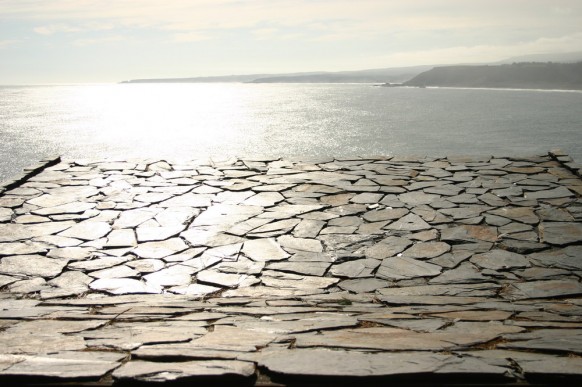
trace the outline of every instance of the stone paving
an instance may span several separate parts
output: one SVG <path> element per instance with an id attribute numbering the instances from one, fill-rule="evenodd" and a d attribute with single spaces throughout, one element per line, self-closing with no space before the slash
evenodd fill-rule
<path id="1" fill-rule="evenodd" d="M 211 382 L 265 385 L 310 384 L 395 381 L 401 383 L 526 384 L 579 382 L 582 375 L 582 187 L 578 166 L 558 150 L 545 155 L 529 157 L 409 157 L 313 160 L 231 159 L 171 163 L 162 160 L 118 161 L 59 161 L 49 163 L 17 181 L 5 184 L 0 197 L 0 380 L 24 383 L 76 382 L 102 385 L 159 382 Z"/>

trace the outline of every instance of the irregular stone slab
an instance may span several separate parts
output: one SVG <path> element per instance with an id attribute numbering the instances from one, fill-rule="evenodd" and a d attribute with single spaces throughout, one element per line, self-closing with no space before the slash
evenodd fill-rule
<path id="1" fill-rule="evenodd" d="M 176 254 L 187 249 L 188 247 L 182 239 L 178 238 L 174 238 L 163 241 L 155 242 L 149 242 L 143 243 L 133 250 L 135 254 L 142 258 L 147 258 L 158 259 L 166 257 L 171 255 Z"/>
<path id="2" fill-rule="evenodd" d="M 385 208 L 387 209 L 369 211 L 364 214 L 363 217 L 366 221 L 371 222 L 375 222 L 382 221 L 399 219 L 406 215 L 409 211 L 404 208 Z"/>
<path id="3" fill-rule="evenodd" d="M 137 235 L 137 240 L 140 242 L 158 241 L 162 241 L 178 235 L 187 227 L 184 225 L 172 225 L 174 226 L 156 227 L 139 227 L 135 230 Z"/>
<path id="4" fill-rule="evenodd" d="M 144 276 L 143 278 L 146 280 L 147 284 L 155 287 L 164 286 L 188 286 L 192 281 L 192 275 L 195 271 L 195 269 L 185 265 L 178 264 Z"/>
<path id="5" fill-rule="evenodd" d="M 582 294 L 582 285 L 579 281 L 570 279 L 565 279 L 561 280 L 537 281 L 528 282 L 514 283 L 503 293 L 504 297 L 517 300 L 543 298 L 547 298 L 571 296 Z"/>
<path id="6" fill-rule="evenodd" d="M 327 262 L 311 262 L 307 264 L 304 262 L 275 262 L 267 264 L 267 269 L 271 270 L 289 272 L 297 274 L 302 274 L 314 276 L 323 276 L 331 265 L 331 263 Z"/>
<path id="7" fill-rule="evenodd" d="M 280 235 L 293 229 L 300 221 L 299 219 L 286 219 L 284 220 L 278 221 L 265 224 L 253 229 L 249 233 L 250 236 L 256 235 L 260 235 L 262 233 L 267 233 L 276 232 Z"/>
<path id="8" fill-rule="evenodd" d="M 198 273 L 196 277 L 199 282 L 208 283 L 225 287 L 244 287 L 251 286 L 260 282 L 255 276 L 244 274 L 224 273 L 214 270 L 205 270 Z"/>
<path id="9" fill-rule="evenodd" d="M 466 363 L 465 359 L 454 356 L 423 352 L 383 353 L 366 353 L 350 351 L 317 349 L 299 349 L 271 352 L 259 358 L 259 365 L 266 368 L 271 372 L 283 375 L 309 377 L 371 377 L 415 375 L 424 375 L 446 370 L 454 367 L 459 369 Z M 480 361 L 471 371 L 476 373 L 502 375 L 508 370 L 501 367 L 488 366 Z M 450 370 L 453 374 L 463 372 Z"/>
<path id="10" fill-rule="evenodd" d="M 138 272 L 131 268 L 125 265 L 117 266 L 89 273 L 91 277 L 102 279 L 119 278 L 134 277 L 134 278 L 139 276 L 139 272 Z"/>
<path id="11" fill-rule="evenodd" d="M 142 274 L 152 273 L 160 270 L 164 268 L 166 264 L 162 260 L 152 259 L 138 259 L 133 261 L 127 262 L 126 265 L 134 269 Z"/>
<path id="12" fill-rule="evenodd" d="M 270 207 L 286 199 L 280 193 L 276 192 L 261 192 L 247 199 L 243 203 L 244 205 L 248 205 L 266 207 Z"/>
<path id="13" fill-rule="evenodd" d="M 425 262 L 402 256 L 403 257 L 395 257 L 384 259 L 376 274 L 377 277 L 392 280 L 399 280 L 423 277 L 431 277 L 439 275 L 441 272 L 441 267 Z"/>
<path id="14" fill-rule="evenodd" d="M 497 347 L 503 348 L 516 349 L 537 350 L 556 351 L 565 352 L 582 353 L 582 329 L 541 329 L 530 332 L 503 336 L 510 341 L 501 344 Z"/>
<path id="15" fill-rule="evenodd" d="M 559 250 L 551 251 L 547 251 L 531 254 L 528 256 L 537 264 L 546 267 L 555 267 L 570 270 L 582 270 L 582 250 L 577 246 L 570 246 Z"/>
<path id="16" fill-rule="evenodd" d="M 14 214 L 14 213 L 10 208 L 0 207 L 0 222 L 9 222 Z"/>
<path id="17" fill-rule="evenodd" d="M 0 288 L 15 282 L 20 280 L 20 278 L 13 277 L 0 274 Z"/>
<path id="18" fill-rule="evenodd" d="M 464 262 L 456 268 L 446 271 L 439 276 L 434 278 L 429 281 L 430 284 L 444 284 L 448 283 L 452 284 L 457 283 L 470 283 L 489 282 L 491 279 L 482 275 L 477 268 L 468 262 Z"/>
<path id="19" fill-rule="evenodd" d="M 541 242 L 544 242 L 556 245 L 565 245 L 582 241 L 582 223 L 566 222 L 542 222 L 539 227 L 540 237 Z"/>
<path id="20" fill-rule="evenodd" d="M 224 225 L 232 226 L 238 223 L 245 221 L 262 213 L 264 208 L 257 206 L 235 205 L 219 204 L 210 207 L 197 216 L 191 226 L 201 226 Z"/>
<path id="21" fill-rule="evenodd" d="M 321 289 L 297 289 L 289 288 L 281 289 L 264 286 L 257 286 L 253 287 L 241 288 L 225 291 L 222 295 L 223 297 L 228 298 L 234 297 L 253 298 L 259 297 L 260 298 L 268 297 L 271 299 L 293 299 L 298 297 L 311 295 L 324 293 L 325 291 Z"/>
<path id="22" fill-rule="evenodd" d="M 38 255 L 18 255 L 16 256 L 10 256 L 2 258 L 0 262 L 0 273 L 9 275 L 30 276 L 37 276 L 47 278 L 51 278 L 59 275 L 67 264 L 69 260 L 63 259 L 54 259 L 48 258 Z"/>
<path id="23" fill-rule="evenodd" d="M 208 349 L 230 351 L 253 352 L 258 349 L 266 346 L 277 338 L 277 335 L 264 332 L 254 331 L 230 326 L 220 325 L 215 325 L 214 331 L 207 333 L 203 337 L 192 340 L 190 343 L 193 348 L 204 348 Z"/>
<path id="24" fill-rule="evenodd" d="M 539 219 L 534 212 L 532 208 L 526 207 L 505 207 L 495 210 L 489 211 L 488 213 L 499 216 L 511 219 L 520 222 L 528 224 L 535 224 L 539 223 Z"/>
<path id="25" fill-rule="evenodd" d="M 111 226 L 106 222 L 89 221 L 84 221 L 76 224 L 64 231 L 57 235 L 67 237 L 90 241 L 98 239 L 108 234 L 111 230 Z"/>
<path id="26" fill-rule="evenodd" d="M 419 333 L 405 329 L 385 327 L 379 327 L 377 328 L 371 328 L 349 329 L 337 331 L 325 331 L 318 335 L 305 335 L 297 336 L 296 344 L 297 348 L 314 347 L 366 349 L 387 350 L 444 350 L 452 348 L 457 345 L 453 342 L 448 340 L 448 335 L 441 338 L 434 334 L 424 333 Z"/>
<path id="27" fill-rule="evenodd" d="M 510 318 L 514 314 L 511 312 L 498 310 L 498 311 L 493 310 L 479 311 L 467 311 L 459 311 L 439 313 L 432 313 L 429 315 L 457 321 L 505 321 Z"/>
<path id="28" fill-rule="evenodd" d="M 47 257 L 54 258 L 62 259 L 66 259 L 72 261 L 78 261 L 88 259 L 92 257 L 95 253 L 95 249 L 91 248 L 77 247 L 67 247 L 63 248 L 56 248 L 52 249 L 48 252 Z"/>
<path id="29" fill-rule="evenodd" d="M 99 270 L 105 269 L 111 267 L 121 264 L 128 261 L 130 257 L 105 257 L 92 260 L 81 261 L 70 263 L 68 266 L 69 269 L 90 271 Z"/>
<path id="30" fill-rule="evenodd" d="M 355 279 L 351 279 L 343 281 L 337 284 L 341 289 L 349 291 L 355 293 L 367 293 L 376 291 L 378 289 L 383 288 L 388 286 L 389 282 L 375 278 L 359 278 Z"/>
<path id="31" fill-rule="evenodd" d="M 411 213 L 407 215 L 392 223 L 385 227 L 386 229 L 398 231 L 415 231 L 426 230 L 432 227 L 427 223 L 419 216 Z"/>
<path id="32" fill-rule="evenodd" d="M 211 206 L 212 195 L 200 193 L 188 193 L 173 197 L 160 203 L 159 206 L 164 207 L 184 207 L 205 208 Z"/>
<path id="33" fill-rule="evenodd" d="M 548 199 L 555 199 L 573 196 L 575 195 L 565 187 L 558 187 L 551 190 L 547 190 L 530 192 L 526 192 L 524 196 L 527 199 L 541 200 Z"/>
<path id="34" fill-rule="evenodd" d="M 391 236 L 386 238 L 380 242 L 366 249 L 365 254 L 367 258 L 382 259 L 388 258 L 394 256 L 399 253 L 405 250 L 408 246 L 412 245 L 412 241 L 408 239 L 400 237 Z"/>
<path id="35" fill-rule="evenodd" d="M 200 297 L 208 295 L 216 292 L 222 290 L 222 288 L 200 284 L 191 284 L 187 286 L 176 286 L 169 289 L 169 291 L 173 293 L 186 295 Z"/>
<path id="36" fill-rule="evenodd" d="M 19 255 L 40 254 L 44 253 L 48 250 L 48 246 L 42 243 L 27 241 L 23 242 L 0 243 L 0 256 L 9 255 Z"/>
<path id="37" fill-rule="evenodd" d="M 293 236 L 297 238 L 316 238 L 320 231 L 324 226 L 326 222 L 319 220 L 303 219 L 293 230 Z"/>
<path id="38" fill-rule="evenodd" d="M 47 215 L 66 214 L 79 214 L 84 212 L 90 209 L 95 208 L 96 204 L 87 202 L 79 202 L 77 201 L 53 207 L 45 207 L 34 210 L 30 212 L 37 215 L 45 216 Z"/>
<path id="39" fill-rule="evenodd" d="M 524 374 L 527 379 L 535 377 L 542 378 L 555 377 L 557 376 L 561 378 L 570 377 L 580 377 L 582 368 L 582 360 L 578 357 L 562 357 L 548 356 L 538 360 L 519 360 L 518 363 Z"/>
<path id="40" fill-rule="evenodd" d="M 249 240 L 245 242 L 242 249 L 242 253 L 252 260 L 262 262 L 282 260 L 290 256 L 289 254 L 283 250 L 277 241 L 271 238 L 266 239 L 261 239 Z"/>
<path id="41" fill-rule="evenodd" d="M 365 259 L 355 260 L 333 265 L 330 271 L 332 275 L 339 277 L 352 278 L 356 278 L 371 277 L 374 270 L 380 265 L 381 261 L 374 259 L 369 259 Z"/>
<path id="42" fill-rule="evenodd" d="M 321 277 L 298 275 L 274 271 L 267 270 L 263 271 L 261 279 L 263 284 L 267 286 L 279 288 L 306 289 L 324 289 L 339 282 L 338 278 Z"/>
<path id="43" fill-rule="evenodd" d="M 144 208 L 122 211 L 118 219 L 113 223 L 113 228 L 118 229 L 128 229 L 136 227 L 141 224 L 151 219 L 161 211 L 161 208 Z"/>
<path id="44" fill-rule="evenodd" d="M 494 297 L 501 286 L 493 283 L 484 283 L 482 284 L 458 284 L 436 285 L 411 286 L 403 287 L 378 289 L 378 294 L 388 296 L 447 296 L 470 297 Z"/>
<path id="45" fill-rule="evenodd" d="M 315 239 L 299 238 L 295 238 L 289 235 L 285 235 L 277 238 L 277 242 L 284 248 L 291 252 L 302 251 L 310 252 L 319 253 L 323 251 L 323 247 L 320 241 Z"/>
<path id="46" fill-rule="evenodd" d="M 496 242 L 498 237 L 497 231 L 495 227 L 471 225 L 462 225 L 441 230 L 441 241 L 462 242 L 479 242 L 483 241 L 492 242 Z"/>
<path id="47" fill-rule="evenodd" d="M 70 221 L 68 222 L 51 222 L 36 224 L 28 224 L 28 225 L 9 223 L 0 223 L 0 242 L 15 242 L 21 240 L 27 240 L 32 238 L 51 235 L 67 229 L 76 224 Z"/>
<path id="48" fill-rule="evenodd" d="M 150 362 L 137 360 L 129 362 L 113 372 L 113 378 L 122 382 L 133 381 L 137 381 L 151 383 L 169 382 L 176 381 L 183 382 L 200 378 L 206 378 L 213 377 L 221 380 L 244 379 L 254 375 L 255 371 L 254 363 L 235 360 L 204 360 L 174 363 L 170 362 Z"/>
<path id="49" fill-rule="evenodd" d="M 90 284 L 90 288 L 98 291 L 102 291 L 113 294 L 130 294 L 143 293 L 150 294 L 154 293 L 156 294 L 162 292 L 162 287 L 152 284 L 147 284 L 139 280 L 123 278 L 116 278 L 114 279 L 100 279 L 95 281 Z"/>
<path id="50" fill-rule="evenodd" d="M 28 378 L 41 377 L 57 378 L 61 380 L 76 379 L 99 379 L 109 372 L 118 367 L 125 355 L 105 352 L 59 352 L 54 354 L 40 355 L 0 355 L 0 364 L 7 363 L 11 364 L 9 368 L 3 369 L 0 365 L 0 376 L 5 378 L 24 377 Z"/>
<path id="51" fill-rule="evenodd" d="M 5 331 L 0 333 L 0 341 L 2 345 L 0 348 L 0 354 L 39 354 L 52 353 L 62 351 L 83 351 L 86 347 L 83 337 L 65 335 L 55 332 L 48 331 L 35 334 L 26 333 L 18 335 Z"/>
<path id="52" fill-rule="evenodd" d="M 428 259 L 440 256 L 441 255 L 450 251 L 451 247 L 449 244 L 442 242 L 421 242 L 415 244 L 403 252 L 403 256 L 420 259 Z"/>
<path id="53" fill-rule="evenodd" d="M 415 192 L 410 192 L 398 195 L 398 199 L 403 202 L 411 206 L 415 206 L 427 204 L 431 204 L 434 201 L 440 199 L 439 195 L 432 194 L 428 194 L 421 191 L 413 191 Z"/>
<path id="54" fill-rule="evenodd" d="M 486 253 L 473 256 L 470 261 L 483 269 L 500 270 L 507 270 L 530 267 L 531 265 L 527 259 L 522 255 L 502 250 L 493 250 Z"/>
<path id="55" fill-rule="evenodd" d="M 266 319 L 254 320 L 245 320 L 235 323 L 237 327 L 249 330 L 283 335 L 284 334 L 291 334 L 332 329 L 355 327 L 359 323 L 356 318 L 340 314 L 329 316 L 323 314 L 319 315 L 315 314 L 306 316 L 302 313 L 297 315 L 301 317 L 293 320 L 285 320 L 283 321 Z"/>

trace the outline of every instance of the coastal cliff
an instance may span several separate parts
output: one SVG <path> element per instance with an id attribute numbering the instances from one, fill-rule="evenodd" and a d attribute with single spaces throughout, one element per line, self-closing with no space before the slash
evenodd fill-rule
<path id="1" fill-rule="evenodd" d="M 572 63 L 543 63 L 529 62 L 527 63 L 515 63 L 507 65 L 470 65 L 437 67 L 422 73 L 401 85 L 405 86 L 426 87 L 458 87 L 481 88 L 504 88 L 539 89 L 582 90 L 582 62 Z"/>

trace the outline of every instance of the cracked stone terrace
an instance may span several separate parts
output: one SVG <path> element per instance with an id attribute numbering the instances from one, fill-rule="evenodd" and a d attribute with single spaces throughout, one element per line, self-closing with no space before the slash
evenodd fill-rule
<path id="1" fill-rule="evenodd" d="M 293 380 L 323 381 L 341 377 L 345 380 L 453 380 L 494 384 L 533 383 L 550 378 L 573 382 L 582 378 L 582 183 L 579 166 L 558 150 L 530 157 L 390 157 L 307 160 L 244 158 L 214 159 L 175 163 L 164 160 L 112 161 L 55 160 L 0 189 L 0 381 L 92 381 L 104 384 L 204 380 L 256 384 L 285 384 Z"/>

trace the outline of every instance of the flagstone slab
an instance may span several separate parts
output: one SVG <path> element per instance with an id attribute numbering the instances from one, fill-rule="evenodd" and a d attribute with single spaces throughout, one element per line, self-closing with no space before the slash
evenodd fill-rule
<path id="1" fill-rule="evenodd" d="M 285 235 L 277 238 L 277 242 L 285 249 L 289 252 L 295 252 L 299 251 L 319 253 L 323 251 L 323 247 L 321 242 L 317 239 L 301 238 L 296 238 L 289 235 Z"/>
<path id="2" fill-rule="evenodd" d="M 533 350 L 544 350 L 565 352 L 569 352 L 578 354 L 582 353 L 582 329 L 540 329 L 531 332 L 506 335 L 504 337 L 510 340 L 499 345 L 500 348 Z"/>
<path id="3" fill-rule="evenodd" d="M 439 275 L 443 269 L 439 266 L 407 257 L 403 256 L 401 257 L 395 257 L 384 259 L 379 267 L 377 271 L 376 276 L 383 279 L 394 280 L 399 280 L 423 277 L 433 277 Z"/>
<path id="4" fill-rule="evenodd" d="M 494 227 L 474 225 L 462 225 L 448 228 L 441 230 L 441 240 L 447 242 L 479 242 L 483 241 L 490 242 L 496 242 L 498 237 L 497 229 Z"/>
<path id="5" fill-rule="evenodd" d="M 308 264 L 304 262 L 273 262 L 268 264 L 266 268 L 270 270 L 289 272 L 297 274 L 301 274 L 313 276 L 323 276 L 331 265 L 331 263 L 327 262 L 316 262 L 309 262 Z"/>
<path id="6" fill-rule="evenodd" d="M 394 236 L 391 236 L 386 238 L 372 246 L 366 249 L 365 255 L 369 258 L 379 259 L 383 259 L 391 257 L 405 250 L 408 246 L 412 245 L 413 242 L 408 239 Z"/>
<path id="7" fill-rule="evenodd" d="M 9 362 L 10 366 L 4 369 L 0 369 L 0 376 L 8 378 L 20 378 L 23 380 L 42 377 L 43 378 L 55 378 L 59 380 L 72 380 L 83 379 L 98 380 L 109 372 L 118 367 L 125 354 L 118 354 L 107 352 L 87 352 L 71 351 L 42 355 L 0 355 L 0 364 L 5 364 Z"/>
<path id="8" fill-rule="evenodd" d="M 244 243 L 241 252 L 254 261 L 264 262 L 271 261 L 278 261 L 289 257 L 289 254 L 283 250 L 277 241 L 271 238 L 259 239 L 249 240 Z"/>
<path id="9" fill-rule="evenodd" d="M 111 226 L 106 222 L 89 221 L 84 221 L 71 226 L 71 227 L 57 235 L 61 236 L 79 239 L 87 241 L 95 240 L 100 238 L 108 234 L 111 230 Z"/>
<path id="10" fill-rule="evenodd" d="M 440 256 L 441 255 L 450 251 L 451 247 L 450 245 L 444 242 L 420 242 L 413 245 L 409 248 L 403 252 L 403 256 L 420 259 L 428 259 Z"/>
<path id="11" fill-rule="evenodd" d="M 420 217 L 414 214 L 409 214 L 404 216 L 398 220 L 392 223 L 385 227 L 385 228 L 389 230 L 400 231 L 415 231 L 426 230 L 432 227 L 427 223 Z"/>
<path id="12" fill-rule="evenodd" d="M 270 270 L 265 270 L 262 274 L 261 279 L 262 283 L 267 286 L 279 288 L 306 289 L 324 289 L 339 282 L 338 278 L 323 277 L 299 275 L 274 271 Z"/>
<path id="13" fill-rule="evenodd" d="M 539 281 L 524 282 L 512 283 L 509 288 L 506 289 L 504 296 L 510 299 L 516 300 L 559 297 L 582 295 L 582 284 L 578 280 L 570 278 L 566 279 Z"/>
<path id="14" fill-rule="evenodd" d="M 582 224 L 573 222 L 542 222 L 539 227 L 540 237 L 541 242 L 545 242 L 556 245 L 565 245 L 578 242 L 582 242 Z"/>
<path id="15" fill-rule="evenodd" d="M 496 249 L 482 254 L 477 254 L 470 259 L 471 262 L 483 269 L 500 270 L 510 270 L 530 267 L 531 265 L 528 259 L 522 255 L 503 250 Z"/>
<path id="16" fill-rule="evenodd" d="M 180 238 L 172 238 L 164 241 L 147 242 L 137 245 L 139 246 L 132 251 L 141 258 L 160 259 L 171 255 L 179 253 L 187 249 L 188 245 Z"/>
<path id="17" fill-rule="evenodd" d="M 76 223 L 69 221 L 63 222 L 55 222 L 36 224 L 26 224 L 28 225 L 9 223 L 0 223 L 0 242 L 15 242 L 21 240 L 26 240 L 38 237 L 52 235 L 67 229 L 74 225 Z"/>
<path id="18" fill-rule="evenodd" d="M 194 381 L 200 378 L 207 378 L 211 377 L 229 380 L 236 379 L 234 380 L 250 378 L 255 372 L 255 365 L 250 362 L 246 362 L 235 360 L 209 360 L 191 361 L 175 363 L 169 362 L 151 362 L 138 360 L 127 363 L 113 372 L 113 378 L 122 382 L 127 381 L 137 381 L 151 383 L 173 382 L 176 381 L 181 382 Z"/>
<path id="19" fill-rule="evenodd" d="M 55 259 L 49 258 L 39 255 L 16 255 L 2 258 L 0 262 L 0 273 L 7 275 L 30 276 L 37 276 L 47 278 L 51 278 L 59 275 L 67 264 L 69 260 L 63 259 Z"/>
<path id="20" fill-rule="evenodd" d="M 145 283 L 136 279 L 120 278 L 115 278 L 111 279 L 99 279 L 93 282 L 89 285 L 91 289 L 119 295 L 124 294 L 134 294 L 139 293 L 152 294 L 162 293 L 162 288 L 158 285 Z"/>
<path id="21" fill-rule="evenodd" d="M 27 241 L 23 242 L 16 242 L 0 243 L 0 256 L 9 255 L 20 255 L 39 254 L 46 253 L 49 246 L 43 243 Z"/>

